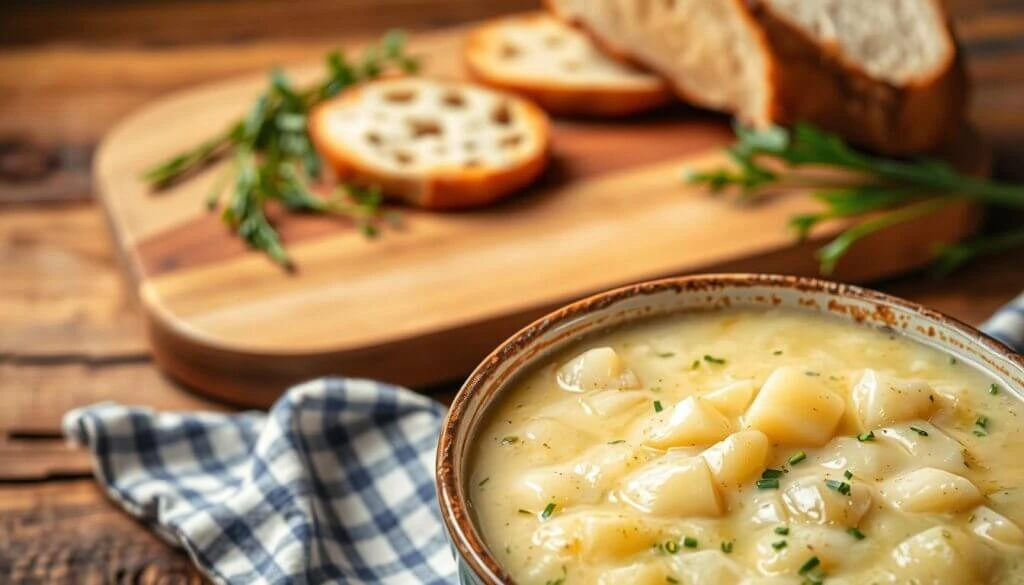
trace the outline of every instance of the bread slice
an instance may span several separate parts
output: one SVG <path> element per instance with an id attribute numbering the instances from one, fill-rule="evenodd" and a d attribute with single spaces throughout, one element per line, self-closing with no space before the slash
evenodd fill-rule
<path id="1" fill-rule="evenodd" d="M 566 115 L 606 116 L 624 116 L 656 108 L 673 100 L 671 89 L 660 77 L 608 57 L 583 33 L 546 14 L 512 16 L 486 23 L 470 33 L 465 46 L 465 60 L 470 74 L 480 82 L 529 97 L 551 113 Z"/>
<path id="2" fill-rule="evenodd" d="M 562 18 L 579 24 L 606 43 L 666 76 L 684 99 L 701 106 L 736 114 L 742 121 L 759 126 L 807 121 L 846 137 L 850 142 L 887 154 L 912 154 L 933 150 L 954 137 L 963 124 L 967 89 L 963 63 L 941 0 L 548 0 L 549 7 Z"/>
<path id="3" fill-rule="evenodd" d="M 309 126 L 314 145 L 342 180 L 364 185 L 378 185 L 386 195 L 425 209 L 468 208 L 487 204 L 529 185 L 546 167 L 549 144 L 549 120 L 542 110 L 522 98 L 468 84 L 407 77 L 381 80 L 361 85 L 318 107 L 311 115 Z"/>

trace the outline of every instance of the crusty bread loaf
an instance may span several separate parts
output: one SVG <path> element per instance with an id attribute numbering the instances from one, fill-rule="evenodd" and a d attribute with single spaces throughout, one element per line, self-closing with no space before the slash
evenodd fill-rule
<path id="1" fill-rule="evenodd" d="M 684 99 L 704 107 L 734 113 L 745 122 L 759 126 L 807 121 L 842 135 L 851 142 L 886 154 L 912 154 L 932 150 L 954 137 L 963 124 L 966 96 L 966 79 L 960 55 L 941 0 L 548 0 L 549 7 L 559 16 L 580 25 L 607 44 L 667 76 Z"/>
<path id="2" fill-rule="evenodd" d="M 649 110 L 670 102 L 673 98 L 671 89 L 660 77 L 611 58 L 598 49 L 587 35 L 545 13 L 507 17 L 482 25 L 469 34 L 465 47 L 465 60 L 470 74 L 480 82 L 527 96 L 549 112 L 566 115 L 621 116 Z"/>
<path id="3" fill-rule="evenodd" d="M 418 78 L 394 78 L 363 84 L 318 107 L 310 117 L 310 133 L 318 150 L 342 179 L 358 184 L 380 186 L 384 194 L 423 208 L 436 209 L 466 208 L 487 204 L 526 186 L 540 175 L 546 165 L 549 142 L 549 122 L 544 112 L 524 99 L 478 86 Z"/>

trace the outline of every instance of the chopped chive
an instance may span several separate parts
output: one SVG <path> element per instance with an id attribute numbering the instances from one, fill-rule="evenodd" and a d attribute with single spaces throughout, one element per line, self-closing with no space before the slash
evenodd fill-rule
<path id="1" fill-rule="evenodd" d="M 732 553 L 733 549 L 733 541 L 723 541 L 720 546 L 722 552 L 728 554 Z"/>
<path id="2" fill-rule="evenodd" d="M 541 518 L 545 520 L 549 518 L 553 513 L 557 505 L 553 502 L 548 504 L 544 509 L 541 514 Z"/>
<path id="3" fill-rule="evenodd" d="M 482 487 L 488 482 L 490 478 L 488 477 L 486 477 L 478 483 L 478 487 Z"/>
<path id="4" fill-rule="evenodd" d="M 865 538 L 865 534 L 855 527 L 851 527 L 846 530 L 847 534 L 853 537 L 857 540 L 862 540 Z"/>
<path id="5" fill-rule="evenodd" d="M 799 569 L 798 572 L 800 575 L 804 575 L 808 573 L 816 568 L 820 565 L 820 560 L 817 556 L 813 556 L 805 562 Z"/>
<path id="6" fill-rule="evenodd" d="M 951 365 L 955 365 L 957 364 L 957 360 L 955 357 L 951 356 L 949 358 L 949 364 Z"/>
<path id="7" fill-rule="evenodd" d="M 532 515 L 534 514 L 530 511 L 525 509 L 520 508 L 518 511 L 519 514 L 528 515 Z"/>
<path id="8" fill-rule="evenodd" d="M 850 485 L 846 482 L 835 480 L 825 480 L 826 486 L 844 495 L 849 495 L 851 490 Z"/>
<path id="9" fill-rule="evenodd" d="M 518 442 L 518 437 L 514 435 L 510 435 L 502 438 L 501 443 L 504 445 L 509 445 L 514 444 Z"/>
<path id="10" fill-rule="evenodd" d="M 787 546 L 787 541 L 783 540 L 780 540 L 775 542 L 771 545 L 773 549 L 777 550 L 781 550 Z"/>
<path id="11" fill-rule="evenodd" d="M 775 534 L 784 535 L 788 535 L 790 531 L 790 530 L 788 526 L 778 526 L 774 528 L 774 532 Z"/>
<path id="12" fill-rule="evenodd" d="M 675 352 L 665 352 L 663 353 L 657 353 L 656 355 L 660 358 L 667 358 L 675 356 Z"/>
<path id="13" fill-rule="evenodd" d="M 619 439 L 617 440 L 610 441 L 606 444 L 611 445 L 621 444 L 627 442 L 623 439 Z"/>
<path id="14" fill-rule="evenodd" d="M 783 477 L 784 473 L 782 470 L 769 468 L 763 471 L 761 477 L 765 479 L 779 478 Z"/>
<path id="15" fill-rule="evenodd" d="M 989 394 L 993 395 L 997 395 L 1000 391 L 1000 387 L 996 383 L 992 383 L 989 388 Z"/>
<path id="16" fill-rule="evenodd" d="M 678 584 L 679 582 L 675 577 L 671 576 L 666 576 L 666 582 L 674 584 Z"/>
<path id="17" fill-rule="evenodd" d="M 796 465 L 806 460 L 807 456 L 804 451 L 798 451 L 789 457 L 788 462 L 791 465 Z"/>
<path id="18" fill-rule="evenodd" d="M 779 479 L 775 478 L 764 478 L 756 481 L 756 487 L 759 489 L 778 489 L 780 485 Z"/>
<path id="19" fill-rule="evenodd" d="M 981 430 L 975 430 L 974 429 L 973 434 L 978 437 L 986 437 L 987 433 Z"/>
<path id="20" fill-rule="evenodd" d="M 721 365 L 726 363 L 726 359 L 722 358 L 715 357 L 708 354 L 705 354 L 703 358 L 705 362 Z"/>
<path id="21" fill-rule="evenodd" d="M 816 377 L 820 376 L 820 373 L 812 371 L 806 371 L 804 375 L 812 377 Z"/>
<path id="22" fill-rule="evenodd" d="M 988 417 L 984 415 L 979 415 L 976 420 L 975 425 L 983 429 L 987 429 L 990 421 Z"/>
<path id="23" fill-rule="evenodd" d="M 698 541 L 695 537 L 686 536 L 683 541 L 683 545 L 687 548 L 693 549 L 698 547 Z"/>
<path id="24" fill-rule="evenodd" d="M 777 356 L 783 354 L 783 350 L 775 350 L 772 354 Z"/>
<path id="25" fill-rule="evenodd" d="M 874 441 L 875 436 L 872 430 L 868 432 L 857 435 L 858 441 L 865 442 Z"/>
<path id="26" fill-rule="evenodd" d="M 663 408 L 662 404 L 660 400 L 655 400 L 653 403 L 655 412 L 662 412 Z"/>
<path id="27" fill-rule="evenodd" d="M 849 480 L 853 478 L 853 474 L 851 470 L 848 469 L 844 471 L 844 477 Z"/>
<path id="28" fill-rule="evenodd" d="M 663 546 L 664 550 L 670 554 L 675 554 L 679 552 L 680 548 L 678 541 L 666 541 Z"/>
<path id="29" fill-rule="evenodd" d="M 700 364 L 700 360 L 694 360 L 691 365 L 691 370 L 695 370 L 699 368 Z"/>
<path id="30" fill-rule="evenodd" d="M 929 435 L 927 431 L 918 427 L 912 426 L 910 426 L 909 429 L 914 432 L 923 437 L 928 437 Z"/>

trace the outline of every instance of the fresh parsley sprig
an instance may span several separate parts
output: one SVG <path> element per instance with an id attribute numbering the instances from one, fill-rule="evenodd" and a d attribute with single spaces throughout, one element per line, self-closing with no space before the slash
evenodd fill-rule
<path id="1" fill-rule="evenodd" d="M 820 222 L 842 218 L 855 218 L 874 212 L 884 212 L 857 221 L 818 251 L 820 270 L 827 275 L 857 241 L 875 232 L 931 213 L 945 206 L 964 201 L 1024 210 L 1024 186 L 1006 184 L 962 174 L 946 162 L 930 158 L 903 160 L 875 157 L 853 149 L 839 137 L 806 124 L 798 124 L 791 130 L 779 127 L 755 130 L 737 126 L 737 142 L 726 150 L 734 163 L 734 167 L 687 173 L 689 183 L 707 186 L 713 193 L 737 187 L 745 198 L 751 198 L 771 187 L 798 186 L 814 189 L 813 197 L 824 205 L 822 212 L 791 217 L 790 226 L 802 240 Z M 978 256 L 1024 245 L 1023 229 L 938 248 L 937 269 L 949 271 Z M 852 176 L 848 179 L 792 171 L 805 167 L 840 170 Z"/>
<path id="2" fill-rule="evenodd" d="M 342 186 L 332 197 L 321 197 L 311 190 L 309 182 L 321 177 L 322 163 L 312 144 L 307 125 L 308 115 L 312 108 L 354 84 L 373 79 L 391 71 L 416 72 L 419 62 L 406 53 L 404 34 L 390 31 L 379 43 L 367 48 L 358 62 L 349 62 L 341 52 L 332 52 L 326 57 L 327 77 L 309 88 L 296 88 L 283 72 L 276 69 L 271 72 L 269 87 L 257 100 L 249 113 L 206 141 L 145 171 L 142 178 L 155 189 L 165 188 L 187 178 L 216 159 L 231 154 L 231 163 L 215 183 L 207 202 L 210 211 L 222 208 L 221 218 L 251 247 L 262 251 L 283 267 L 291 269 L 293 265 L 266 213 L 266 202 L 275 200 L 290 211 L 334 214 L 353 220 L 367 236 L 376 235 L 379 219 L 395 221 L 395 216 L 383 214 L 380 207 L 382 198 L 379 190 Z"/>

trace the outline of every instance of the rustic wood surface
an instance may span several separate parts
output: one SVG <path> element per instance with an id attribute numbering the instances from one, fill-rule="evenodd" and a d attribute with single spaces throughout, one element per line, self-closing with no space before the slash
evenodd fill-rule
<path id="1" fill-rule="evenodd" d="M 819 208 L 807 189 L 780 189 L 759 205 L 737 205 L 731 198 L 709 197 L 705 188 L 686 185 L 679 176 L 685 166 L 716 167 L 727 162 L 721 149 L 733 139 L 726 119 L 678 106 L 619 122 L 554 118 L 551 128 L 552 161 L 544 176 L 526 191 L 487 209 L 448 215 L 403 208 L 403 227 L 367 241 L 351 223 L 328 217 L 281 213 L 272 218 L 298 270 L 289 273 L 244 245 L 204 204 L 226 161 L 156 194 L 140 177 L 144 170 L 204 140 L 211 131 L 239 117 L 267 83 L 263 73 L 182 91 L 146 106 L 110 131 L 95 157 L 95 192 L 112 225 L 117 247 L 127 260 L 129 281 L 137 290 L 154 357 L 170 374 L 209 396 L 247 406 L 268 407 L 286 387 L 311 377 L 340 373 L 411 386 L 443 382 L 470 371 L 494 346 L 538 315 L 584 295 L 641 280 L 684 273 L 763 270 L 802 275 L 817 274 L 813 251 L 844 227 L 836 221 L 816 229 L 809 240 L 798 246 L 786 226 L 789 218 Z M 839 264 L 832 278 L 853 283 L 874 280 L 928 264 L 935 244 L 963 239 L 978 227 L 978 209 L 957 205 L 865 238 Z M 466 35 L 464 26 L 414 36 L 409 50 L 423 59 L 423 75 L 464 79 L 460 54 Z M 969 131 L 950 157 L 970 171 L 983 172 L 988 159 L 985 147 Z M 298 81 L 322 76 L 320 63 L 294 66 L 289 72 Z"/>
<path id="2" fill-rule="evenodd" d="M 310 60 L 343 40 L 369 38 L 391 24 L 426 29 L 535 6 L 534 0 L 262 0 L 245 3 L 245 17 L 239 17 L 239 3 L 219 0 L 192 0 L 179 3 L 53 0 L 45 3 L 20 2 L 6 7 L 0 23 L 0 583 L 190 583 L 200 581 L 187 560 L 109 504 L 89 479 L 89 461 L 59 441 L 59 417 L 70 408 L 110 398 L 170 409 L 225 408 L 189 394 L 157 372 L 146 349 L 139 313 L 121 280 L 119 264 L 100 211 L 92 201 L 90 161 L 98 140 L 121 116 L 170 91 L 240 73 L 262 71 L 272 63 Z M 977 86 L 971 116 L 995 147 L 997 174 L 1024 181 L 1024 0 L 950 0 Z M 1024 287 L 1019 253 L 981 261 L 942 282 L 917 274 L 877 283 L 873 286 L 930 305 L 975 324 Z M 453 384 L 435 389 L 441 399 L 451 395 Z"/>

